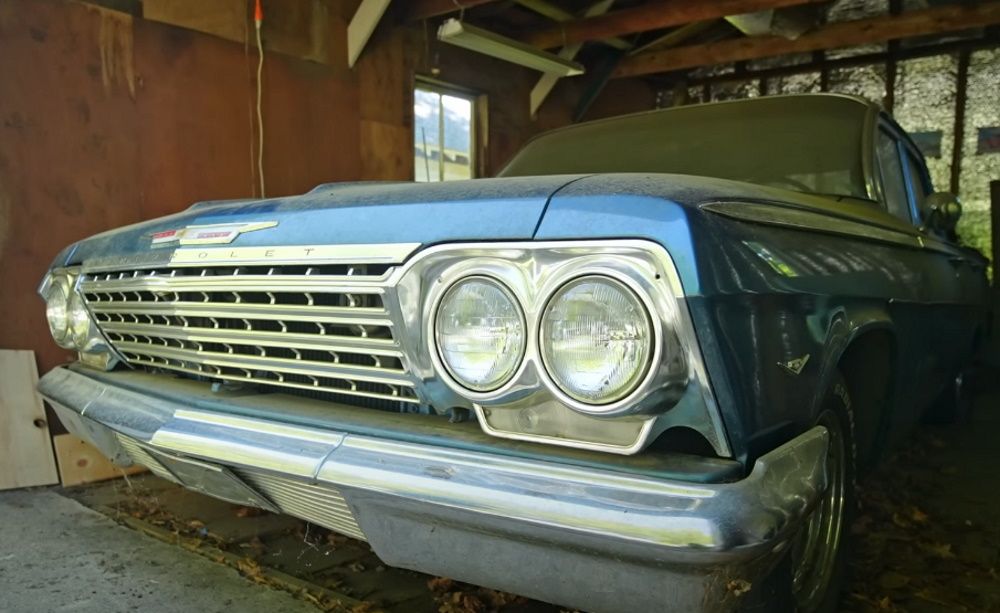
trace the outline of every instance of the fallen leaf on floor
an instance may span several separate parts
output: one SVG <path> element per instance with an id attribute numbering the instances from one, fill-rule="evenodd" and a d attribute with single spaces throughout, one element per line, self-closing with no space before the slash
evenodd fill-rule
<path id="1" fill-rule="evenodd" d="M 954 558 L 955 556 L 952 550 L 952 545 L 947 543 L 932 543 L 923 545 L 926 550 L 941 558 L 948 559 Z"/>
<path id="2" fill-rule="evenodd" d="M 451 579 L 443 577 L 435 577 L 428 580 L 427 585 L 430 590 L 434 592 L 446 592 L 450 591 L 454 585 L 454 581 Z"/>
<path id="3" fill-rule="evenodd" d="M 741 595 L 750 591 L 752 587 L 751 582 L 741 579 L 735 579 L 727 582 L 726 588 L 730 593 L 737 597 L 741 596 Z"/>

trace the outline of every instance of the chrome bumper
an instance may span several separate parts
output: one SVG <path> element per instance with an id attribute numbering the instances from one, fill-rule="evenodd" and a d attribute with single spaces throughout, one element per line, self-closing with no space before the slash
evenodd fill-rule
<path id="1" fill-rule="evenodd" d="M 827 432 L 816 427 L 758 459 L 748 477 L 733 483 L 704 484 L 674 481 L 327 430 L 192 408 L 194 399 L 166 399 L 115 386 L 66 368 L 57 368 L 42 379 L 38 387 L 70 430 L 94 444 L 111 459 L 126 465 L 136 461 L 188 487 L 240 503 L 286 512 L 366 540 L 387 564 L 445 576 L 589 611 L 729 610 L 738 603 L 728 587 L 734 578 L 754 582 L 767 570 L 823 489 Z"/>

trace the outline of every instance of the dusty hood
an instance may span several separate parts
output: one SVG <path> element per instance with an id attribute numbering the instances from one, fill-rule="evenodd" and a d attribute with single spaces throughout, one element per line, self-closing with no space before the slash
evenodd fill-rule
<path id="1" fill-rule="evenodd" d="M 550 196 L 578 176 L 559 175 L 555 176 L 496 179 L 424 184 L 410 183 L 355 183 L 322 185 L 303 195 L 281 198 L 200 203 L 181 213 L 110 231 L 84 240 L 66 249 L 56 261 L 56 265 L 75 264 L 94 257 L 135 255 L 173 246 L 169 243 L 153 244 L 153 235 L 194 225 L 252 222 L 277 222 L 276 227 L 240 234 L 231 246 L 262 246 L 417 242 L 423 245 L 453 241 L 530 239 L 538 226 Z"/>

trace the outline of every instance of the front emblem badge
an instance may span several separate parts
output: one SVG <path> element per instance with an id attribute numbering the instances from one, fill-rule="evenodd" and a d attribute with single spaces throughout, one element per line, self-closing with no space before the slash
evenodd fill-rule
<path id="1" fill-rule="evenodd" d="M 790 360 L 786 362 L 778 362 L 778 365 L 793 375 L 798 375 L 802 372 L 810 358 L 810 354 L 805 354 L 804 356 Z"/>
<path id="2" fill-rule="evenodd" d="M 264 221 L 260 222 L 230 223 L 186 226 L 185 228 L 152 233 L 150 243 L 154 246 L 176 243 L 182 245 L 228 244 L 237 238 L 240 234 L 274 227 L 278 225 L 278 221 Z"/>

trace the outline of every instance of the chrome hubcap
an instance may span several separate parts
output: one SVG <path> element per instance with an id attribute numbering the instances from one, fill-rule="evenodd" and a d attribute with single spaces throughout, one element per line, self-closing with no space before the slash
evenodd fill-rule
<path id="1" fill-rule="evenodd" d="M 830 437 L 826 461 L 827 489 L 793 543 L 791 553 L 793 572 L 793 590 L 799 611 L 814 611 L 823 600 L 836 568 L 837 555 L 840 545 L 845 503 L 846 471 L 847 467 L 844 435 L 838 419 L 833 413 L 826 411 L 817 423 L 827 428 Z"/>

